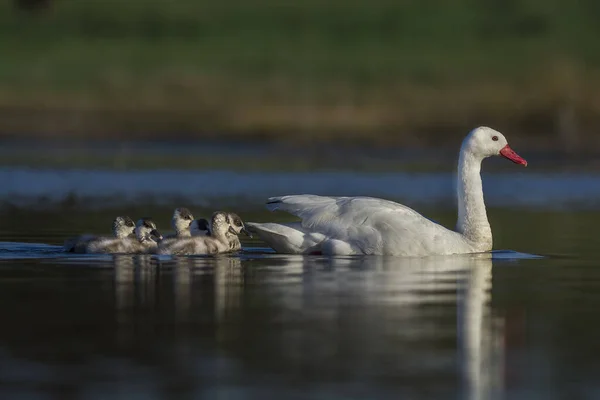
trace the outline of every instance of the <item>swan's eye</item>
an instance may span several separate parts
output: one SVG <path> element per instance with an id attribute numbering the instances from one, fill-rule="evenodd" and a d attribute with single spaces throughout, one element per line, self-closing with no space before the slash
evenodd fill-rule
<path id="1" fill-rule="evenodd" d="M 492 139 L 494 141 L 498 141 L 498 136 L 493 136 Z"/>

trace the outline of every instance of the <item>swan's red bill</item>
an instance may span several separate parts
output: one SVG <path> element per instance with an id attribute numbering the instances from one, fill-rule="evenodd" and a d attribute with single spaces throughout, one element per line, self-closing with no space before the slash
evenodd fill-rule
<path id="1" fill-rule="evenodd" d="M 500 151 L 500 155 L 501 155 L 506 158 L 517 164 L 527 166 L 527 161 L 520 156 L 513 150 L 512 150 L 508 144 L 507 145 L 503 147 Z"/>

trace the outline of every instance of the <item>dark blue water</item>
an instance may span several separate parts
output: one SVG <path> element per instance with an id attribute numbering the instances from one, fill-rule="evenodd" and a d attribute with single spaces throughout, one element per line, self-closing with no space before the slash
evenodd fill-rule
<path id="1" fill-rule="evenodd" d="M 1 243 L 0 290 L 2 329 L 0 333 L 0 397 L 5 398 L 149 399 L 200 398 L 394 399 L 401 398 L 559 398 L 576 396 L 591 397 L 600 389 L 597 379 L 596 337 L 600 329 L 594 317 L 600 304 L 600 272 L 584 259 L 549 258 L 508 251 L 480 255 L 410 259 L 387 257 L 351 257 L 333 258 L 274 255 L 263 248 L 248 248 L 240 254 L 211 257 L 101 256 L 64 255 L 57 246 L 21 243 Z"/>

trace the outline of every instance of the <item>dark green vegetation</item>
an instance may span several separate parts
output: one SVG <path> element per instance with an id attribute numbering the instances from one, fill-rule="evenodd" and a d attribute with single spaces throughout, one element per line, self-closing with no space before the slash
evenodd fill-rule
<path id="1" fill-rule="evenodd" d="M 567 2 L 555 0 L 417 1 L 366 0 L 240 1 L 149 0 L 145 1 L 89 0 L 58 0 L 35 12 L 17 11 L 12 2 L 0 3 L 0 132 L 4 134 L 153 137 L 230 137 L 288 141 L 333 140 L 342 135 L 346 141 L 412 144 L 452 141 L 473 126 L 486 123 L 528 141 L 543 137 L 535 146 L 579 148 L 599 145 L 595 131 L 600 125 L 600 53 L 597 45 L 600 34 L 600 3 L 594 0 Z"/>

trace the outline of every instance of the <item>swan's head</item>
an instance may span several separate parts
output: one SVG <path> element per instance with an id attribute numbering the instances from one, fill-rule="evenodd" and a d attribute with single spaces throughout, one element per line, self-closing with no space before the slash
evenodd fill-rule
<path id="1" fill-rule="evenodd" d="M 237 214 L 233 213 L 228 213 L 227 215 L 229 226 L 230 224 L 229 232 L 235 235 L 238 235 L 243 232 L 244 233 L 252 239 L 252 235 L 247 231 L 243 222 L 239 216 Z"/>
<path id="2" fill-rule="evenodd" d="M 133 221 L 130 217 L 126 216 L 117 216 L 113 222 L 112 227 L 113 233 L 116 238 L 124 238 L 128 237 L 133 234 L 135 229 L 135 225 Z"/>
<path id="3" fill-rule="evenodd" d="M 150 241 L 159 242 L 163 238 L 157 229 L 156 224 L 149 218 L 145 217 L 138 220 L 136 224 L 135 232 L 136 236 L 140 242 L 145 242 Z"/>
<path id="4" fill-rule="evenodd" d="M 173 214 L 171 222 L 173 229 L 178 233 L 183 232 L 189 229 L 191 223 L 194 219 L 189 209 L 181 207 L 183 208 L 176 208 Z"/>
<path id="5" fill-rule="evenodd" d="M 196 219 L 191 222 L 190 227 L 190 232 L 192 236 L 194 236 L 205 235 L 210 232 L 210 228 L 209 223 L 206 219 L 202 218 L 203 219 Z"/>
<path id="6" fill-rule="evenodd" d="M 511 149 L 504 135 L 494 129 L 487 127 L 479 127 L 470 132 L 463 142 L 462 149 L 463 151 L 467 151 L 476 156 L 483 158 L 500 155 L 517 164 L 527 166 L 527 161 L 521 157 Z"/>

